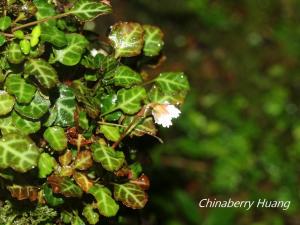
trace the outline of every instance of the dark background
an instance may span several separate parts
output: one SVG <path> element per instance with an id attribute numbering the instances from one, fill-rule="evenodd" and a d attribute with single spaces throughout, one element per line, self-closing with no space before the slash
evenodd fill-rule
<path id="1" fill-rule="evenodd" d="M 137 212 L 128 211 L 130 216 L 122 220 L 124 224 L 162 225 L 183 225 L 188 224 L 221 225 L 244 224 L 263 225 L 300 224 L 299 204 L 300 140 L 300 114 L 299 110 L 300 80 L 300 0 L 226 0 L 220 1 L 202 0 L 113 0 L 114 15 L 98 19 L 97 31 L 101 34 L 108 31 L 110 25 L 119 20 L 153 24 L 161 27 L 165 34 L 165 45 L 164 54 L 168 59 L 157 69 L 147 71 L 155 75 L 161 71 L 183 71 L 188 75 L 191 85 L 191 90 L 182 109 L 182 115 L 172 128 L 160 130 L 160 134 L 166 143 L 161 145 L 151 138 L 141 139 L 140 154 L 144 163 L 144 169 L 151 179 L 150 202 L 144 210 Z M 292 202 L 289 210 L 260 208 L 252 208 L 249 212 L 242 208 L 238 209 L 198 208 L 198 201 L 203 198 L 208 198 L 244 200 L 257 200 L 262 197 L 271 200 L 287 200 Z"/>

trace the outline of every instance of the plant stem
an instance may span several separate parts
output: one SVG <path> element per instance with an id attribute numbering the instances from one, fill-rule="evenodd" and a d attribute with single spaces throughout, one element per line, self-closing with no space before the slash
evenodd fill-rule
<path id="1" fill-rule="evenodd" d="M 128 126 L 123 125 L 119 124 L 104 122 L 98 122 L 98 124 L 102 125 L 113 126 L 117 127 L 128 128 Z M 145 134 L 149 135 L 155 138 L 160 142 L 163 143 L 163 140 L 157 136 L 146 131 L 141 129 L 136 129 L 138 128 L 134 129 L 139 132 L 141 132 Z"/>
<path id="2" fill-rule="evenodd" d="M 141 111 L 137 113 L 132 121 L 125 130 L 122 134 L 120 138 L 112 145 L 112 149 L 113 148 L 115 149 L 121 142 L 130 132 L 135 126 L 137 126 L 140 121 L 140 119 L 144 117 L 145 112 L 148 107 L 145 106 L 140 110 Z"/>
<path id="3" fill-rule="evenodd" d="M 46 22 L 52 19 L 57 19 L 65 17 L 70 15 L 72 13 L 68 12 L 67 12 L 53 16 L 47 17 L 40 20 L 35 21 L 24 24 L 13 28 L 12 31 L 13 32 L 17 30 L 18 30 L 28 27 L 36 25 L 41 23 Z"/>
<path id="4" fill-rule="evenodd" d="M 15 36 L 12 34 L 8 33 L 0 32 L 0 34 L 6 37 L 13 38 Z"/>

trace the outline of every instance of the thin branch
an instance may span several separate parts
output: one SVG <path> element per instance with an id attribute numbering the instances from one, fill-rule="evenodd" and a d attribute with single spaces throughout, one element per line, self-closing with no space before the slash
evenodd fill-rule
<path id="1" fill-rule="evenodd" d="M 44 18 L 40 20 L 35 21 L 24 24 L 13 28 L 12 31 L 13 32 L 17 30 L 18 30 L 28 27 L 36 25 L 41 23 L 46 22 L 52 19 L 57 19 L 65 17 L 70 15 L 71 13 L 69 12 L 65 12 L 67 13 L 64 13 L 57 15 Z"/>
<path id="2" fill-rule="evenodd" d="M 144 134 L 146 134 L 155 138 L 161 143 L 163 143 L 163 140 L 157 136 L 146 131 L 141 129 L 135 128 L 135 130 Z M 127 128 L 129 127 L 124 125 L 111 123 L 105 122 L 99 122 L 101 121 L 97 122 L 102 125 L 113 126 L 125 128 Z"/>

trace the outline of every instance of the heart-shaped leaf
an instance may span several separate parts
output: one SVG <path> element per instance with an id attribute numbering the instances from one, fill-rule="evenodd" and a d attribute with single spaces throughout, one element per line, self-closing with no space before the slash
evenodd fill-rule
<path id="1" fill-rule="evenodd" d="M 11 25 L 12 21 L 10 17 L 8 16 L 3 16 L 5 17 L 0 17 L 0 30 L 3 31 L 7 30 Z"/>
<path id="2" fill-rule="evenodd" d="M 43 59 L 29 59 L 25 64 L 25 69 L 24 67 L 25 73 L 26 73 L 30 75 L 34 75 L 35 77 L 41 84 L 43 86 L 46 88 L 51 88 L 57 85 L 58 81 L 58 76 L 56 70 L 47 62 Z"/>
<path id="3" fill-rule="evenodd" d="M 123 184 L 115 184 L 114 187 L 114 196 L 116 200 L 122 201 L 123 204 L 133 209 L 140 209 L 144 207 L 148 200 L 148 197 L 146 193 L 142 188 L 135 184 L 130 183 L 127 183 Z"/>
<path id="4" fill-rule="evenodd" d="M 119 209 L 119 206 L 111 196 L 112 194 L 110 190 L 104 186 L 103 185 L 95 184 L 94 186 L 90 188 L 89 193 L 93 195 L 97 201 L 97 206 L 100 213 L 100 214 L 104 216 L 109 217 L 115 216 Z"/>
<path id="5" fill-rule="evenodd" d="M 90 151 L 86 150 L 87 151 L 81 151 L 78 153 L 76 158 L 75 161 L 74 167 L 79 170 L 86 170 L 92 166 L 93 164 L 92 153 Z"/>
<path id="6" fill-rule="evenodd" d="M 30 103 L 29 105 L 22 105 L 18 103 L 15 105 L 14 109 L 21 115 L 31 119 L 38 119 L 42 117 L 46 112 L 48 112 L 50 105 L 50 100 L 45 98 L 41 96 L 41 94 L 37 91 L 34 98 Z"/>
<path id="7" fill-rule="evenodd" d="M 154 103 L 158 103 L 163 104 L 167 103 L 175 105 L 180 105 L 182 104 L 184 100 L 186 95 L 186 91 L 180 91 L 169 93 L 164 93 L 161 89 L 155 85 L 154 85 L 148 93 L 149 99 Z"/>
<path id="8" fill-rule="evenodd" d="M 126 87 L 124 88 L 129 88 L 134 85 L 139 84 L 142 82 L 142 78 L 141 75 L 134 71 L 130 68 L 126 66 L 118 66 L 114 72 L 114 78 L 113 76 L 114 84 L 117 86 Z"/>
<path id="9" fill-rule="evenodd" d="M 17 171 L 22 172 L 26 172 L 32 169 L 37 166 L 38 158 L 40 154 L 39 150 L 33 141 L 29 138 L 18 133 L 12 133 L 3 136 L 0 140 L 0 167 L 5 168 L 10 167 Z"/>
<path id="10" fill-rule="evenodd" d="M 100 144 L 96 143 L 91 146 L 93 153 L 93 157 L 95 161 L 101 163 L 102 166 L 107 170 L 112 172 L 118 170 L 122 166 L 125 161 L 125 157 L 123 152 L 119 151 L 115 151 L 113 148 Z"/>
<path id="11" fill-rule="evenodd" d="M 56 126 L 52 127 L 49 127 L 45 130 L 44 135 L 43 135 L 45 139 L 49 144 L 52 149 L 56 151 L 62 151 L 67 148 L 67 137 L 63 128 Z"/>
<path id="12" fill-rule="evenodd" d="M 145 42 L 144 46 L 143 51 L 145 55 L 151 57 L 156 56 L 159 54 L 162 49 L 164 45 L 163 36 L 164 36 L 162 32 L 158 27 L 149 25 L 143 25 L 145 32 L 144 38 Z"/>
<path id="13" fill-rule="evenodd" d="M 51 174 L 57 164 L 55 160 L 50 154 L 46 153 L 42 153 L 39 158 L 38 164 L 39 174 L 39 178 L 45 178 L 50 174 Z"/>
<path id="14" fill-rule="evenodd" d="M 119 127 L 112 126 L 106 125 L 101 125 L 100 128 L 100 133 L 103 133 L 106 138 L 111 141 L 118 141 L 121 135 L 120 136 L 120 132 Z"/>
<path id="15" fill-rule="evenodd" d="M 120 22 L 111 27 L 111 31 L 109 35 L 109 38 L 115 50 L 115 55 L 117 58 L 120 57 L 129 57 L 136 56 L 140 54 L 143 48 L 144 42 L 144 31 L 143 27 L 139 24 L 138 23 L 126 22 Z"/>
<path id="16" fill-rule="evenodd" d="M 87 204 L 83 209 L 82 215 L 85 217 L 89 224 L 94 225 L 98 223 L 99 221 L 99 215 L 98 213 L 94 211 L 93 206 L 91 204 Z"/>
<path id="17" fill-rule="evenodd" d="M 161 89 L 164 93 L 175 93 L 179 91 L 187 91 L 189 88 L 189 84 L 187 78 L 184 73 L 180 72 L 164 72 L 166 73 L 162 73 L 155 79 L 157 84 Z"/>
<path id="18" fill-rule="evenodd" d="M 32 100 L 34 96 L 36 91 L 36 87 L 35 86 L 28 83 L 18 74 L 12 74 L 8 76 L 5 83 L 5 87 L 8 93 L 9 93 L 15 96 L 18 103 L 22 103 L 27 104 Z"/>
<path id="19" fill-rule="evenodd" d="M 93 186 L 93 182 L 88 179 L 86 175 L 80 172 L 75 171 L 73 175 L 73 177 L 75 181 L 80 187 L 84 192 L 88 192 L 91 187 Z"/>
<path id="20" fill-rule="evenodd" d="M 73 90 L 69 87 L 65 85 L 62 85 L 59 87 L 60 95 L 56 103 L 57 115 L 56 119 L 55 124 L 56 125 L 64 127 L 70 126 L 74 126 L 74 114 L 76 109 L 76 105 L 75 96 Z"/>
<path id="21" fill-rule="evenodd" d="M 39 131 L 41 127 L 41 122 L 39 121 L 34 121 L 24 118 L 23 117 L 19 115 L 14 111 L 12 114 L 12 121 L 13 123 L 20 132 L 21 133 L 25 134 L 23 135 L 33 134 Z"/>
<path id="22" fill-rule="evenodd" d="M 18 128 L 17 128 L 13 122 L 12 117 L 11 115 L 4 117 L 0 117 L 0 126 L 1 134 L 4 135 L 11 133 L 16 133 L 20 132 Z"/>
<path id="23" fill-rule="evenodd" d="M 8 92 L 2 91 L 0 89 L 0 116 L 6 115 L 7 114 L 12 111 L 13 108 L 15 103 L 15 98 L 7 93 Z"/>
<path id="24" fill-rule="evenodd" d="M 144 88 L 140 87 L 133 87 L 133 88 L 126 90 L 128 89 L 122 89 L 117 93 L 118 103 L 118 108 L 122 110 L 125 113 L 130 114 L 134 114 L 140 110 L 141 108 L 141 101 L 147 97 L 146 91 Z"/>
<path id="25" fill-rule="evenodd" d="M 88 44 L 88 42 L 85 37 L 79 34 L 74 33 L 72 34 L 67 34 L 66 36 L 67 42 L 68 44 L 66 48 L 60 49 L 53 49 L 54 57 L 53 54 L 49 62 L 53 63 L 57 61 L 67 66 L 73 66 L 79 63 L 82 55 L 85 49 Z"/>
<path id="26" fill-rule="evenodd" d="M 8 186 L 7 188 L 10 192 L 12 196 L 18 200 L 23 200 L 28 199 L 31 201 L 36 201 L 38 197 L 39 188 L 34 186 L 29 186 L 11 185 L 13 186 Z"/>
<path id="27" fill-rule="evenodd" d="M 83 21 L 91 20 L 101 15 L 107 14 L 111 12 L 112 10 L 110 6 L 101 2 L 97 1 L 87 0 L 78 0 L 73 7 L 69 12 L 74 15 L 79 19 Z"/>
<path id="28" fill-rule="evenodd" d="M 51 186 L 54 193 L 60 193 L 64 195 L 66 197 L 81 197 L 83 192 L 82 192 L 81 188 L 74 183 L 69 177 L 62 177 L 60 176 L 52 175 L 47 178 L 47 181 Z"/>
<path id="29" fill-rule="evenodd" d="M 18 64 L 24 61 L 25 57 L 25 56 L 22 52 L 21 48 L 20 48 L 19 44 L 13 42 L 7 46 L 6 51 L 6 56 L 8 61 L 13 64 Z"/>

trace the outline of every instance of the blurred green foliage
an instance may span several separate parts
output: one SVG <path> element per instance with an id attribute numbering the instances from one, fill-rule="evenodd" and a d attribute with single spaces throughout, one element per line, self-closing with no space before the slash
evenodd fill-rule
<path id="1" fill-rule="evenodd" d="M 300 54 L 300 1 L 294 0 L 275 1 L 271 0 L 210 1 L 206 0 L 132 0 L 125 8 L 140 11 L 136 14 L 130 14 L 132 20 L 155 23 L 162 27 L 166 34 L 167 44 L 165 53 L 168 58 L 166 67 L 180 70 L 184 69 L 190 76 L 192 90 L 183 109 L 181 120 L 172 128 L 172 133 L 161 131 L 167 141 L 164 145 L 159 145 L 149 151 L 154 165 L 148 171 L 153 182 L 151 195 L 154 198 L 144 213 L 149 215 L 149 224 L 183 225 L 188 224 L 223 225 L 240 224 L 267 225 L 272 224 L 296 224 L 300 219 L 299 165 L 300 159 L 300 119 L 299 115 L 300 63 L 298 62 Z M 256 200 L 260 198 L 275 200 L 291 200 L 291 207 L 286 212 L 281 209 L 253 209 L 249 212 L 242 209 L 198 209 L 198 200 L 209 197 L 223 199 Z"/>

